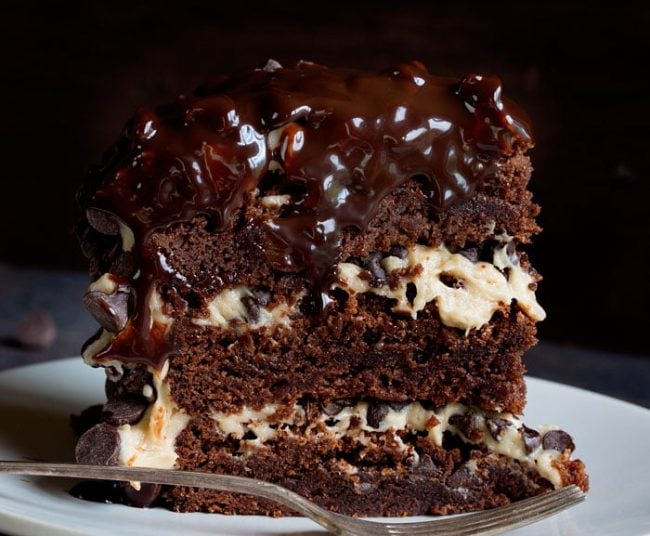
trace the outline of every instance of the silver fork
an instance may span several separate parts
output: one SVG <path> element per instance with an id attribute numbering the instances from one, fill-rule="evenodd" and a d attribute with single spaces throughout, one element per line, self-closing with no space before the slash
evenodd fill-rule
<path id="1" fill-rule="evenodd" d="M 250 494 L 277 502 L 311 519 L 333 534 L 342 535 L 372 536 L 389 535 L 395 536 L 404 535 L 414 536 L 423 535 L 450 536 L 495 535 L 536 522 L 583 501 L 586 495 L 576 486 L 570 486 L 495 509 L 447 518 L 439 518 L 431 521 L 398 523 L 373 521 L 345 516 L 325 510 L 292 491 L 275 484 L 243 477 L 206 473 L 145 468 L 109 467 L 100 466 L 35 462 L 0 461 L 0 473 L 37 476 L 66 477 L 101 480 L 138 481 L 159 484 L 207 488 L 230 492 Z"/>

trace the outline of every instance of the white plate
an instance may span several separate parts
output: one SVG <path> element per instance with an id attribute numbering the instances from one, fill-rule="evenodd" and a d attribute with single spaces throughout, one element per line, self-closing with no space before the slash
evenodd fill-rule
<path id="1" fill-rule="evenodd" d="M 533 427 L 547 422 L 557 424 L 572 434 L 578 447 L 576 455 L 584 460 L 591 478 L 591 490 L 587 502 L 544 522 L 516 531 L 516 535 L 650 535 L 650 411 L 608 397 L 546 381 L 528 378 L 529 395 L 526 422 Z M 323 533 L 316 524 L 301 518 L 272 519 L 255 516 L 224 516 L 213 514 L 179 514 L 160 509 L 141 510 L 120 505 L 108 505 L 81 501 L 69 495 L 70 482 L 52 479 L 2 476 L 0 480 L 0 532 L 22 535 L 173 535 L 184 534 L 257 535 L 288 534 L 304 536 Z M 36 459 L 52 461 L 70 461 L 74 440 L 68 424 L 69 415 L 102 400 L 104 372 L 84 366 L 79 357 L 0 372 L 0 459 Z"/>

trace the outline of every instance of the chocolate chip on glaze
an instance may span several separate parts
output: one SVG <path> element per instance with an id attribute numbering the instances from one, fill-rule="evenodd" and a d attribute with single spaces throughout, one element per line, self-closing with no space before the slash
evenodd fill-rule
<path id="1" fill-rule="evenodd" d="M 549 450 L 553 450 L 561 452 L 568 450 L 572 453 L 575 449 L 575 445 L 570 435 L 562 430 L 553 430 L 548 432 L 543 436 L 542 443 L 543 448 Z"/>
<path id="2" fill-rule="evenodd" d="M 90 291 L 85 293 L 83 297 L 83 301 L 86 308 L 103 328 L 111 332 L 116 333 L 122 330 L 126 325 L 128 318 L 128 310 L 129 292 L 119 289 L 110 294 L 99 291 Z"/>
<path id="3" fill-rule="evenodd" d="M 75 458 L 78 464 L 109 466 L 117 465 L 119 460 L 120 439 L 116 428 L 108 424 L 100 423 L 87 430 L 78 440 L 75 450 Z"/>
<path id="4" fill-rule="evenodd" d="M 109 424 L 116 426 L 120 426 L 126 424 L 134 424 L 140 421 L 146 410 L 149 405 L 145 399 L 127 398 L 125 399 L 119 399 L 109 400 L 104 406 L 102 412 L 102 420 Z"/>

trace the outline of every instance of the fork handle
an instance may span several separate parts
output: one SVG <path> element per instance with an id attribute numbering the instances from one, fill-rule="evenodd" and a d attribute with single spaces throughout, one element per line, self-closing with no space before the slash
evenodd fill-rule
<path id="1" fill-rule="evenodd" d="M 207 473 L 148 468 L 121 467 L 58 463 L 7 461 L 0 461 L 0 473 L 20 475 L 55 477 L 66 477 L 99 480 L 135 481 L 157 484 L 207 488 L 224 491 L 247 494 L 265 498 L 278 503 L 311 519 L 334 534 L 340 534 L 340 528 L 329 520 L 331 516 L 336 515 L 321 508 L 294 492 L 275 484 L 245 477 Z"/>

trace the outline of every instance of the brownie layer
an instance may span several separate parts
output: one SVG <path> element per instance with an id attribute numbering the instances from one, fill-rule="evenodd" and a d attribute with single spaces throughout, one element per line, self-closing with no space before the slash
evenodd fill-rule
<path id="1" fill-rule="evenodd" d="M 483 449 L 473 449 L 451 436 L 446 436 L 444 447 L 437 447 L 421 437 L 415 440 L 419 460 L 404 459 L 400 445 L 393 441 L 390 434 L 381 435 L 363 448 L 347 447 L 332 440 L 310 441 L 295 439 L 281 439 L 272 447 L 262 449 L 246 457 L 232 455 L 239 445 L 225 443 L 214 434 L 213 423 L 207 422 L 194 422 L 178 440 L 179 468 L 247 476 L 274 482 L 293 490 L 328 509 L 349 515 L 372 516 L 395 516 L 456 513 L 499 506 L 553 489 L 552 485 L 535 471 L 503 455 L 492 454 Z M 164 491 L 159 501 L 170 509 L 184 512 L 201 511 L 231 514 L 293 515 L 292 511 L 258 498 L 213 491 L 184 488 L 172 488 Z M 566 484 L 575 483 L 586 489 L 587 479 L 581 461 L 564 461 L 561 466 L 566 476 Z"/>
<path id="2" fill-rule="evenodd" d="M 290 329 L 278 329 L 271 338 L 263 330 L 239 335 L 217 329 L 198 328 L 187 321 L 176 323 L 173 329 L 174 343 L 180 354 L 170 361 L 169 379 L 173 396 L 179 405 L 192 413 L 215 409 L 220 410 L 235 409 L 243 405 L 259 406 L 274 402 L 285 403 L 307 396 L 327 400 L 368 396 L 388 400 L 428 399 L 437 404 L 459 401 L 486 408 L 520 412 L 524 407 L 525 391 L 521 353 L 535 342 L 533 321 L 515 307 L 504 313 L 496 313 L 489 325 L 466 336 L 462 331 L 442 325 L 432 303 L 416 319 L 393 317 L 388 299 L 362 295 L 358 300 L 363 306 L 344 314 L 333 314 L 315 321 L 303 318 L 294 319 Z"/>

